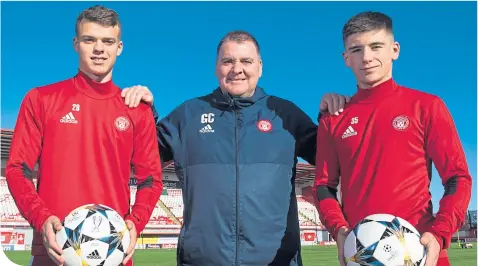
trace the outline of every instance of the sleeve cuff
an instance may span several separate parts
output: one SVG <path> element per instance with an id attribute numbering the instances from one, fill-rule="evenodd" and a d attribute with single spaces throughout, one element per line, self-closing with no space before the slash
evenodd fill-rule
<path id="1" fill-rule="evenodd" d="M 341 224 L 338 224 L 332 232 L 332 236 L 335 241 L 337 241 L 337 236 L 339 232 L 340 229 L 344 227 L 347 228 L 349 228 L 348 224 L 344 223 L 339 223 Z"/>
<path id="2" fill-rule="evenodd" d="M 34 230 L 40 233 L 42 232 L 42 227 L 45 222 L 49 217 L 53 215 L 52 213 L 46 210 L 42 210 L 37 216 L 37 220 L 36 218 L 34 222 L 33 220 L 33 225 Z"/>
<path id="3" fill-rule="evenodd" d="M 134 215 L 130 213 L 124 219 L 125 221 L 128 220 L 132 221 L 134 225 L 138 235 L 139 235 L 142 230 L 144 229 L 142 224 L 140 220 Z"/>
<path id="4" fill-rule="evenodd" d="M 441 251 L 443 249 L 444 249 L 448 248 L 447 243 L 445 240 L 445 237 L 442 236 L 432 228 L 431 228 L 429 232 L 432 234 L 433 234 L 440 246 Z"/>
<path id="5" fill-rule="evenodd" d="M 440 250 L 444 249 L 443 248 L 444 241 L 443 238 L 433 233 L 432 233 L 435 237 L 440 246 Z"/>

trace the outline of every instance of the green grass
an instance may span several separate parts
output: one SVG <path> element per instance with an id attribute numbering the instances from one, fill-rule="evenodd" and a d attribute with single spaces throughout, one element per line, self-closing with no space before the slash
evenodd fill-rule
<path id="1" fill-rule="evenodd" d="M 334 266 L 339 265 L 336 260 L 337 254 L 337 250 L 335 246 L 309 246 L 302 249 L 303 262 L 305 266 Z M 134 256 L 135 266 L 176 266 L 176 250 L 136 250 Z M 477 262 L 476 243 L 473 243 L 473 249 L 461 249 L 455 244 L 453 244 L 449 251 L 451 265 L 470 266 L 476 266 Z M 5 251 L 6 255 L 14 262 L 21 265 L 28 265 L 30 258 L 30 254 L 26 251 Z"/>

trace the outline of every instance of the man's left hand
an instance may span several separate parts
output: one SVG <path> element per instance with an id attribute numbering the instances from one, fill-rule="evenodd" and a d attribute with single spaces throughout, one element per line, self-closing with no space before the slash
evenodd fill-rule
<path id="1" fill-rule="evenodd" d="M 438 260 L 441 247 L 435 236 L 431 233 L 427 232 L 424 232 L 420 240 L 421 244 L 425 246 L 426 250 L 426 259 L 425 266 L 436 266 Z"/>
<path id="2" fill-rule="evenodd" d="M 143 101 L 149 104 L 152 104 L 154 99 L 152 94 L 151 91 L 145 86 L 138 85 L 130 87 L 129 87 L 122 90 L 121 95 L 121 96 L 125 98 L 125 104 L 129 106 L 130 108 L 137 107 L 141 101 Z"/>
<path id="3" fill-rule="evenodd" d="M 324 113 L 328 111 L 331 115 L 339 115 L 339 113 L 343 112 L 344 107 L 346 103 L 350 101 L 350 97 L 334 93 L 328 93 L 323 96 L 323 97 L 320 103 L 320 107 L 319 108 L 321 113 Z"/>
<path id="4" fill-rule="evenodd" d="M 125 265 L 126 265 L 128 261 L 132 258 L 137 240 L 137 232 L 134 223 L 130 220 L 126 220 L 125 222 L 130 234 L 130 244 L 127 249 L 126 251 L 126 255 L 127 255 L 124 259 L 122 264 Z"/>

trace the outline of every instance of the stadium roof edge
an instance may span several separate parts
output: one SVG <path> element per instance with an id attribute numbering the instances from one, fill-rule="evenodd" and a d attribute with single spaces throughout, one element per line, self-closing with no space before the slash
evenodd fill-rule
<path id="1" fill-rule="evenodd" d="M 297 163 L 296 168 L 296 185 L 302 185 L 313 181 L 315 177 L 315 170 L 314 172 L 315 166 L 304 163 Z M 0 129 L 1 133 L 1 159 L 4 160 L 8 159 L 10 148 L 11 143 L 14 131 L 10 129 Z M 175 171 L 174 164 L 171 160 L 171 162 L 165 162 L 162 164 L 164 172 L 174 173 Z"/>

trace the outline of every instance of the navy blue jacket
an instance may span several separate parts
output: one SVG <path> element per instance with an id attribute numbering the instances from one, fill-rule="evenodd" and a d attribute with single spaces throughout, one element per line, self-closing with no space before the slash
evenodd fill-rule
<path id="1" fill-rule="evenodd" d="M 305 113 L 292 103 L 280 98 L 267 95 L 262 88 L 257 88 L 253 96 L 249 98 L 233 98 L 224 93 L 218 88 L 208 95 L 186 101 L 158 123 L 157 128 L 162 160 L 167 161 L 174 160 L 177 175 L 182 186 L 184 207 L 184 223 L 180 233 L 177 255 L 178 265 L 210 266 L 245 265 L 302 265 L 300 253 L 300 236 L 297 204 L 294 186 L 297 157 L 302 157 L 311 164 L 315 164 L 317 126 Z"/>

